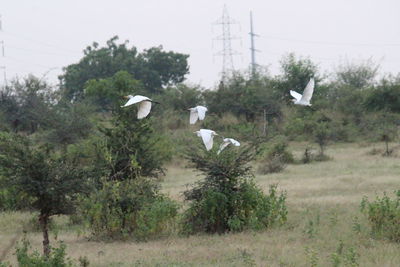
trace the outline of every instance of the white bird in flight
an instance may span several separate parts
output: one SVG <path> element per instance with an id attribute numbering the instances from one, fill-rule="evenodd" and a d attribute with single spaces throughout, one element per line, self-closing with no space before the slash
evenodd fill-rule
<path id="1" fill-rule="evenodd" d="M 218 135 L 215 131 L 207 129 L 199 129 L 201 130 L 194 132 L 198 135 L 197 136 L 201 137 L 203 142 L 205 146 L 207 151 L 211 150 L 213 146 L 213 139 L 215 135 Z"/>
<path id="2" fill-rule="evenodd" d="M 142 119 L 146 117 L 150 112 L 151 110 L 152 102 L 157 103 L 159 102 L 156 102 L 147 97 L 139 95 L 131 96 L 133 95 L 127 95 L 129 96 L 125 96 L 125 98 L 129 99 L 127 103 L 124 104 L 126 105 L 121 106 L 122 108 L 125 107 L 135 104 L 139 103 L 139 107 L 138 111 L 137 116 L 138 119 Z"/>
<path id="3" fill-rule="evenodd" d="M 292 99 L 292 100 L 294 103 L 294 104 L 306 106 L 311 106 L 310 101 L 312 97 L 315 83 L 313 78 L 311 78 L 303 92 L 303 95 L 300 94 L 295 91 L 291 90 L 290 89 L 290 94 L 296 99 Z"/>
<path id="4" fill-rule="evenodd" d="M 220 147 L 217 153 L 218 154 L 229 145 L 231 144 L 235 146 L 240 146 L 240 142 L 239 142 L 236 140 L 232 138 L 223 138 L 223 143 L 221 143 Z"/>
<path id="5" fill-rule="evenodd" d="M 206 107 L 202 106 L 197 106 L 193 108 L 189 108 L 188 110 L 190 110 L 190 124 L 195 124 L 198 119 L 200 120 L 204 120 L 205 116 L 205 113 L 209 110 Z"/>

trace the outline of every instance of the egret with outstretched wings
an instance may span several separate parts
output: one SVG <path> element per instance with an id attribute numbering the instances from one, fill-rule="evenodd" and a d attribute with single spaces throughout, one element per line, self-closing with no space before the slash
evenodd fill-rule
<path id="1" fill-rule="evenodd" d="M 207 151 L 211 150 L 213 146 L 213 140 L 214 136 L 218 135 L 215 131 L 207 129 L 199 129 L 201 130 L 194 132 L 198 135 L 197 136 L 201 137 L 203 142 L 205 146 Z"/>
<path id="2" fill-rule="evenodd" d="M 131 95 L 127 95 L 129 96 L 125 96 L 125 98 L 129 99 L 127 103 L 126 104 L 120 107 L 127 107 L 131 105 L 139 103 L 139 106 L 137 116 L 138 119 L 142 119 L 146 117 L 150 112 L 151 110 L 152 102 L 154 103 L 158 103 L 145 96 L 137 95 L 133 96 Z"/>
<path id="3" fill-rule="evenodd" d="M 200 120 L 204 120 L 205 116 L 205 114 L 208 110 L 206 107 L 202 106 L 195 106 L 197 107 L 187 109 L 190 111 L 190 121 L 189 119 L 190 124 L 195 124 L 198 119 Z"/>
<path id="4" fill-rule="evenodd" d="M 315 83 L 313 78 L 311 78 L 303 92 L 303 95 L 300 94 L 295 91 L 291 90 L 290 91 L 291 96 L 295 98 L 292 100 L 294 103 L 294 104 L 306 106 L 311 106 L 310 101 L 312 97 Z"/>
<path id="5" fill-rule="evenodd" d="M 239 142 L 236 140 L 232 138 L 223 138 L 223 142 L 222 142 L 218 151 L 217 154 L 221 153 L 221 151 L 227 147 L 227 146 L 231 144 L 235 146 L 240 146 L 240 142 Z"/>

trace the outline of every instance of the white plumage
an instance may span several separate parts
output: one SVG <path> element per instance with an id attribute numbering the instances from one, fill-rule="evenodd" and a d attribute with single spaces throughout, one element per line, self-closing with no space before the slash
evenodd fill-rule
<path id="1" fill-rule="evenodd" d="M 202 106 L 197 106 L 193 108 L 189 108 L 190 112 L 190 124 L 195 124 L 198 119 L 200 120 L 204 120 L 205 116 L 205 113 L 209 110 L 206 107 Z"/>
<path id="2" fill-rule="evenodd" d="M 292 90 L 290 90 L 290 94 L 296 99 L 291 100 L 295 103 L 294 104 L 306 106 L 311 106 L 310 101 L 312 97 L 315 83 L 313 78 L 311 78 L 303 92 L 303 95 L 300 94 Z"/>
<path id="3" fill-rule="evenodd" d="M 240 146 L 240 142 L 239 142 L 236 140 L 232 138 L 224 138 L 223 141 L 223 143 L 221 143 L 220 147 L 217 153 L 218 154 L 229 145 L 231 144 L 235 146 Z"/>
<path id="4" fill-rule="evenodd" d="M 133 95 L 129 95 L 125 97 L 129 99 L 127 103 L 120 107 L 127 107 L 131 105 L 139 103 L 139 106 L 137 116 L 138 119 L 142 119 L 144 118 L 150 113 L 152 104 L 152 100 L 150 98 L 143 96 L 139 95 L 131 96 Z"/>
<path id="5" fill-rule="evenodd" d="M 211 150 L 213 146 L 213 137 L 216 135 L 218 135 L 215 131 L 207 129 L 199 129 L 201 130 L 194 132 L 198 135 L 197 136 L 201 137 L 203 142 L 205 146 L 207 151 Z"/>

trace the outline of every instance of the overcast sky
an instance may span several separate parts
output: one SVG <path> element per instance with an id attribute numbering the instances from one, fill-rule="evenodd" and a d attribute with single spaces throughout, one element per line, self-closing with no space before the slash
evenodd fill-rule
<path id="1" fill-rule="evenodd" d="M 239 23 L 231 26 L 231 34 L 241 38 L 232 41 L 232 48 L 242 54 L 233 57 L 235 69 L 242 70 L 246 69 L 250 63 L 249 12 L 253 11 L 254 31 L 261 36 L 256 39 L 256 46 L 261 52 L 256 54 L 256 63 L 268 67 L 271 73 L 275 74 L 279 72 L 279 61 L 285 53 L 292 52 L 299 56 L 308 57 L 320 66 L 321 71 L 332 70 L 341 63 L 350 62 L 358 62 L 371 58 L 381 65 L 381 73 L 390 72 L 396 74 L 400 72 L 400 0 L 282 0 L 278 1 L 258 0 L 203 0 L 199 1 L 181 0 L 54 0 L 0 0 L 0 13 L 2 17 L 2 29 L 0 39 L 4 41 L 5 57 L 0 57 L 0 66 L 5 66 L 8 80 L 16 76 L 23 77 L 30 73 L 40 77 L 45 76 L 50 81 L 55 83 L 62 67 L 75 63 L 82 57 L 82 50 L 96 40 L 102 47 L 113 35 L 118 35 L 121 41 L 128 40 L 140 50 L 163 44 L 164 49 L 189 54 L 190 73 L 188 82 L 208 87 L 216 85 L 222 68 L 222 58 L 214 55 L 222 49 L 222 42 L 212 40 L 222 33 L 221 26 L 213 24 L 222 14 L 224 4 L 226 4 L 230 17 Z M 2 69 L 0 69 L 0 84 L 4 83 Z"/>

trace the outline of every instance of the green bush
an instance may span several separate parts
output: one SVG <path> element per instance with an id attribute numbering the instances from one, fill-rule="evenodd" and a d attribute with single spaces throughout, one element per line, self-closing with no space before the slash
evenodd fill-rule
<path id="1" fill-rule="evenodd" d="M 267 158 L 280 157 L 283 162 L 286 163 L 292 163 L 294 162 L 294 158 L 293 154 L 289 151 L 288 152 L 288 147 L 289 145 L 287 140 L 285 136 L 278 136 L 274 138 L 274 139 L 267 143 L 263 150 L 265 150 L 264 155 Z"/>
<path id="2" fill-rule="evenodd" d="M 258 168 L 258 172 L 262 174 L 275 173 L 277 173 L 283 171 L 286 167 L 287 166 L 285 162 L 282 158 L 284 157 L 280 155 L 276 155 L 274 156 L 269 156 L 262 160 Z"/>
<path id="3" fill-rule="evenodd" d="M 19 267 L 63 267 L 74 266 L 72 261 L 66 255 L 66 245 L 60 241 L 60 246 L 57 248 L 51 248 L 51 251 L 48 257 L 42 256 L 37 250 L 29 254 L 29 250 L 31 247 L 29 241 L 24 238 L 21 243 L 17 245 L 16 250 L 16 255 Z"/>
<path id="4" fill-rule="evenodd" d="M 279 196 L 276 191 L 276 186 L 271 186 L 269 195 L 265 195 L 259 187 L 254 183 L 250 167 L 246 164 L 253 159 L 255 155 L 251 152 L 249 147 L 245 147 L 240 150 L 235 149 L 225 151 L 219 155 L 216 155 L 215 151 L 205 152 L 202 150 L 195 150 L 191 149 L 192 152 L 187 154 L 189 160 L 194 163 L 196 168 L 205 174 L 206 178 L 196 183 L 194 187 L 184 192 L 185 200 L 189 202 L 189 208 L 184 212 L 183 219 L 183 231 L 187 234 L 192 234 L 197 232 L 216 233 L 222 233 L 232 231 L 241 231 L 247 229 L 262 229 L 270 227 L 273 224 L 278 222 L 282 223 L 286 221 L 287 210 L 286 209 L 286 194 L 282 193 Z"/>
<path id="5" fill-rule="evenodd" d="M 281 136 L 277 136 L 270 142 L 266 143 L 266 147 L 263 148 L 264 152 L 259 166 L 258 171 L 263 174 L 278 172 L 282 171 L 286 166 L 287 163 L 294 163 L 294 157 L 292 153 L 288 149 L 288 143 L 285 137 Z"/>
<path id="6" fill-rule="evenodd" d="M 148 205 L 146 205 L 138 212 L 137 221 L 137 227 L 134 231 L 134 235 L 136 239 L 141 240 L 148 240 L 146 239 L 157 237 L 164 233 L 167 233 L 173 229 L 170 229 L 174 222 L 174 218 L 177 216 L 178 206 L 176 202 L 164 196 L 159 195 L 156 200 Z"/>
<path id="7" fill-rule="evenodd" d="M 124 239 L 133 238 L 137 240 L 145 240 L 149 238 L 153 238 L 165 233 L 177 214 L 178 207 L 176 203 L 165 196 L 159 193 L 159 187 L 155 182 L 147 178 L 137 178 L 132 180 L 118 181 L 104 181 L 101 189 L 95 191 L 87 198 L 83 199 L 79 208 L 79 213 L 88 225 L 92 235 L 96 239 Z"/>
<path id="8" fill-rule="evenodd" d="M 378 238 L 386 238 L 392 241 L 400 242 L 400 190 L 398 190 L 394 199 L 391 199 L 385 192 L 383 198 L 376 197 L 375 201 L 371 202 L 365 197 L 363 199 L 361 203 L 361 209 L 363 213 L 367 216 L 371 226 L 373 235 Z"/>
<path id="9" fill-rule="evenodd" d="M 184 215 L 184 232 L 189 234 L 198 232 L 217 233 L 221 233 L 229 231 L 235 232 L 242 231 L 246 229 L 261 230 L 269 227 L 276 223 L 285 223 L 287 214 L 286 203 L 286 194 L 277 194 L 276 186 L 271 186 L 269 195 L 264 194 L 260 188 L 255 185 L 253 181 L 244 181 L 238 185 L 237 192 L 228 195 L 211 189 L 203 193 L 203 197 L 198 201 L 193 201 Z"/>

